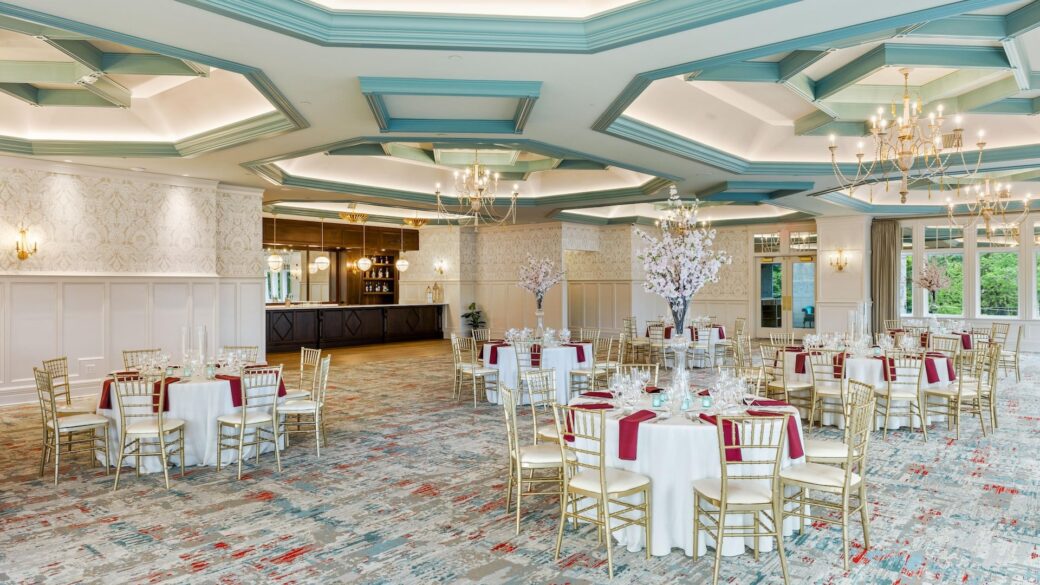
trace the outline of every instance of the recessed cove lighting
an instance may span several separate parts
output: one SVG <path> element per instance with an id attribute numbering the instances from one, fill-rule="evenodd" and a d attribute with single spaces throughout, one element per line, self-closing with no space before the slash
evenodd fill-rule
<path id="1" fill-rule="evenodd" d="M 67 163 L 71 163 L 72 161 L 69 159 L 64 159 L 63 162 Z"/>
<path id="2" fill-rule="evenodd" d="M 131 167 L 130 170 L 133 171 L 138 172 L 142 172 L 146 170 L 144 167 Z"/>

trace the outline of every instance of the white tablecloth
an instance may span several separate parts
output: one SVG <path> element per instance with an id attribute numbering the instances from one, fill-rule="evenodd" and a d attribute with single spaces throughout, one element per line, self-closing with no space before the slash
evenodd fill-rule
<path id="1" fill-rule="evenodd" d="M 592 344 L 584 343 L 582 347 L 587 361 L 579 362 L 576 347 L 566 346 L 547 348 L 542 349 L 539 368 L 556 370 L 556 401 L 561 404 L 567 404 L 570 394 L 570 377 L 569 372 L 586 366 L 592 351 Z M 497 364 L 490 364 L 490 351 L 493 344 L 485 344 L 483 348 L 483 359 L 486 367 L 498 369 L 498 383 L 514 389 L 518 385 L 517 376 L 517 362 L 514 347 L 497 347 Z M 487 393 L 489 402 L 501 404 L 499 393 L 490 389 Z M 525 393 L 521 401 L 525 405 L 529 400 Z"/>
<path id="2" fill-rule="evenodd" d="M 636 460 L 618 459 L 619 410 L 606 413 L 606 466 L 637 472 L 649 476 L 652 481 L 652 556 L 668 555 L 673 548 L 681 548 L 687 556 L 692 556 L 693 498 L 693 482 L 698 479 L 722 477 L 716 427 L 709 423 L 689 420 L 681 416 L 650 424 L 641 423 L 639 427 Z M 642 529 L 636 525 L 613 533 L 618 542 L 625 545 L 629 551 L 636 552 L 645 547 Z M 744 554 L 746 546 L 751 547 L 753 539 L 730 537 L 724 541 L 723 554 L 729 556 Z M 791 517 L 784 521 L 784 535 L 790 535 L 798 529 L 800 519 Z M 783 448 L 782 467 L 804 462 L 804 457 L 791 461 L 786 444 Z M 706 554 L 709 537 L 703 531 L 699 537 L 700 554 Z M 761 539 L 760 550 L 772 550 L 776 543 L 771 539 Z M 738 521 L 734 515 L 727 515 L 727 523 L 735 525 Z M 574 402 L 595 402 L 599 400 L 581 398 Z M 636 409 L 650 408 L 648 401 Z M 637 495 L 630 500 L 637 504 L 641 497 Z M 751 515 L 744 519 L 750 525 Z"/>
<path id="3" fill-rule="evenodd" d="M 167 388 L 169 409 L 165 414 L 166 418 L 176 418 L 184 420 L 185 458 L 188 466 L 215 466 L 217 459 L 217 416 L 239 412 L 240 408 L 233 406 L 231 396 L 230 383 L 225 380 L 210 380 L 199 379 L 170 384 Z M 98 414 L 108 417 L 112 422 L 109 426 L 109 448 L 112 466 L 116 463 L 120 447 L 120 420 L 114 386 L 110 397 L 112 409 L 97 409 Z M 161 462 L 158 457 L 142 458 L 142 472 L 153 473 L 162 471 Z M 236 461 L 235 451 L 226 450 L 223 455 L 223 464 L 229 464 Z M 243 458 L 256 454 L 254 447 L 246 447 Z M 133 467 L 136 463 L 135 458 L 126 457 L 123 464 Z M 271 451 L 273 446 L 268 443 L 262 447 L 261 453 Z M 171 459 L 177 461 L 176 456 Z"/>

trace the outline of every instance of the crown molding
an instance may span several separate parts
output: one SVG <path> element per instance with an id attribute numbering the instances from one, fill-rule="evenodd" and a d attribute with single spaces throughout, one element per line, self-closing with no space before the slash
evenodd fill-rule
<path id="1" fill-rule="evenodd" d="M 183 187 L 213 189 L 217 189 L 220 185 L 219 181 L 190 177 L 186 177 L 145 171 L 139 172 L 122 169 L 75 163 L 67 163 L 35 158 L 28 158 L 0 155 L 0 166 L 11 168 L 19 168 L 37 170 L 60 174 L 80 175 L 93 177 L 116 178 L 138 181 L 143 181 Z"/>

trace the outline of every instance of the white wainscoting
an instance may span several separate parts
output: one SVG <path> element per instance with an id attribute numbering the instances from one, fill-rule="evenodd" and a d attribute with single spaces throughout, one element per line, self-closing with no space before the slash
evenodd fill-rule
<path id="1" fill-rule="evenodd" d="M 474 298 L 484 312 L 493 336 L 501 336 L 507 330 L 513 328 L 536 328 L 536 302 L 532 293 L 519 287 L 514 279 L 507 281 L 488 281 L 476 283 L 474 287 Z M 549 290 L 543 302 L 544 326 L 558 329 L 567 322 L 566 305 L 567 286 L 565 282 Z"/>
<path id="2" fill-rule="evenodd" d="M 689 311 L 691 316 L 706 315 L 716 316 L 716 323 L 726 326 L 726 330 L 731 336 L 737 318 L 744 318 L 748 324 L 752 323 L 749 301 L 745 298 L 721 299 L 699 299 L 695 298 Z M 750 324 L 747 330 L 751 330 Z"/>
<path id="3" fill-rule="evenodd" d="M 0 276 L 0 323 L 6 343 L 0 346 L 0 404 L 36 401 L 36 392 L 32 369 L 46 359 L 67 355 L 74 395 L 94 395 L 108 372 L 122 367 L 122 349 L 159 347 L 179 361 L 181 327 L 188 324 L 208 326 L 210 348 L 218 348 L 222 345 L 259 345 L 263 356 L 265 346 L 264 299 L 261 279 L 233 279 L 213 277 L 190 277 L 28 276 Z"/>
<path id="4" fill-rule="evenodd" d="M 583 327 L 600 329 L 604 333 L 615 335 L 621 332 L 624 318 L 632 315 L 632 280 L 620 280 L 618 281 L 568 281 L 567 299 L 568 303 L 568 327 L 573 330 Z"/>

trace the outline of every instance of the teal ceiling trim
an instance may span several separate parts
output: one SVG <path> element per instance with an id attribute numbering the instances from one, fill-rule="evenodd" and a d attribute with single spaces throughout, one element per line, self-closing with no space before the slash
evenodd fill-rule
<path id="1" fill-rule="evenodd" d="M 774 62 L 741 61 L 692 73 L 687 76 L 687 81 L 730 81 L 775 83 L 780 81 L 780 63 Z"/>
<path id="2" fill-rule="evenodd" d="M 103 53 L 101 61 L 102 71 L 109 74 L 172 76 L 209 76 L 209 68 L 184 60 L 156 54 L 122 53 Z"/>
<path id="3" fill-rule="evenodd" d="M 797 0 L 645 0 L 584 18 L 523 17 L 331 10 L 303 0 L 177 0 L 183 3 L 320 45 L 389 48 L 576 53 L 594 53 L 696 28 L 790 4 Z"/>
<path id="4" fill-rule="evenodd" d="M 974 109 L 973 113 L 992 114 L 1031 115 L 1040 113 L 1037 98 L 1008 98 L 991 103 Z"/>
<path id="5" fill-rule="evenodd" d="M 40 61 L 0 61 L 0 83 L 22 83 L 26 84 L 47 83 L 73 84 L 92 71 L 75 62 Z"/>
<path id="6" fill-rule="evenodd" d="M 152 142 L 30 141 L 17 148 L 28 149 L 33 153 L 54 152 L 67 156 L 124 156 L 129 157 L 182 156 L 180 149 L 198 154 L 198 144 L 209 144 L 216 148 L 224 148 L 307 127 L 309 123 L 275 86 L 263 71 L 253 67 L 59 17 L 0 1 L 0 27 L 42 37 L 80 63 L 104 74 L 106 54 L 84 46 L 86 39 L 98 39 L 133 47 L 182 61 L 197 75 L 208 74 L 209 66 L 240 74 L 268 101 L 283 118 L 282 123 L 267 123 L 268 133 L 257 133 L 257 128 L 266 125 L 254 118 L 211 130 L 183 140 L 176 144 Z M 136 57 L 108 57 L 108 64 L 114 67 L 141 67 L 146 60 Z M 75 101 L 88 98 L 66 94 L 52 95 L 44 98 L 56 101 Z M 0 137 L 0 151 L 15 152 L 8 147 L 19 140 Z M 98 88 L 97 93 L 111 94 L 113 87 Z M 106 96 L 106 101 L 117 96 L 119 92 Z M 158 66 L 159 61 L 152 61 L 150 67 Z M 233 135 L 236 128 L 241 131 L 238 136 Z"/>
<path id="7" fill-rule="evenodd" d="M 106 108 L 123 107 L 115 95 L 111 98 L 105 97 L 98 93 L 79 89 L 38 89 L 36 105 L 44 107 L 56 106 L 71 107 L 101 107 Z"/>
<path id="8" fill-rule="evenodd" d="M 39 90 L 34 86 L 24 83 L 0 83 L 0 92 L 32 105 L 38 105 L 39 97 Z"/>
<path id="9" fill-rule="evenodd" d="M 815 186 L 815 182 L 805 181 L 725 181 L 698 193 L 699 197 L 711 201 L 727 201 L 736 203 L 759 202 L 768 202 L 772 200 L 812 190 Z"/>
<path id="10" fill-rule="evenodd" d="M 280 112 L 273 111 L 178 141 L 174 145 L 180 156 L 187 157 L 231 147 L 249 141 L 282 134 L 295 130 L 297 126 Z"/>
<path id="11" fill-rule="evenodd" d="M 717 149 L 625 116 L 621 116 L 610 127 L 610 134 L 688 159 L 698 161 L 732 173 L 745 173 L 750 165 L 749 161 Z"/>
<path id="12" fill-rule="evenodd" d="M 1032 2 L 1006 15 L 1006 37 L 1017 37 L 1036 28 L 1040 23 L 1040 5 L 1036 2 Z"/>
<path id="13" fill-rule="evenodd" d="M 925 37 L 959 39 L 968 39 L 998 41 L 1008 36 L 1005 16 L 997 15 L 961 15 L 922 23 L 911 30 L 900 32 L 900 36 L 913 37 Z"/>
<path id="14" fill-rule="evenodd" d="M 890 205 L 874 204 L 851 197 L 841 193 L 833 192 L 818 195 L 817 198 L 839 206 L 869 215 L 897 215 L 902 216 L 937 215 L 946 213 L 946 206 L 940 204 L 934 205 L 916 205 L 908 204 Z"/>
<path id="15" fill-rule="evenodd" d="M 558 170 L 606 170 L 607 165 L 601 162 L 579 159 L 565 159 L 560 161 L 555 168 Z"/>
<path id="16" fill-rule="evenodd" d="M 825 50 L 797 50 L 793 51 L 778 62 L 778 77 L 780 82 L 787 82 L 809 67 L 816 63 L 830 52 Z"/>
<path id="17" fill-rule="evenodd" d="M 102 99 L 107 101 L 120 108 L 129 108 L 131 104 L 131 93 L 129 89 L 105 76 L 95 78 L 91 76 L 78 85 L 84 89 Z"/>
<path id="18" fill-rule="evenodd" d="M 625 216 L 608 218 L 568 212 L 560 210 L 549 215 L 550 219 L 566 222 L 600 226 L 623 225 L 637 225 L 649 227 L 656 227 L 655 218 L 643 216 Z M 795 212 L 780 216 L 722 220 L 711 220 L 712 227 L 732 227 L 746 225 L 772 224 L 780 222 L 787 222 L 809 220 L 816 216 L 803 212 Z"/>
<path id="19" fill-rule="evenodd" d="M 381 132 L 460 133 L 522 133 L 534 104 L 540 95 L 541 81 L 472 80 L 374 77 L 359 77 L 361 91 L 368 103 Z M 394 118 L 385 101 L 385 96 L 439 96 L 464 98 L 490 98 L 516 100 L 517 104 L 513 118 L 507 120 L 477 119 L 465 120 L 436 118 L 416 119 Z"/>
<path id="20" fill-rule="evenodd" d="M 347 156 L 387 156 L 388 154 L 385 150 L 383 144 L 366 143 L 341 147 L 343 148 L 332 149 L 328 151 L 328 155 Z"/>

